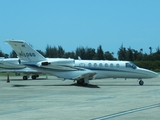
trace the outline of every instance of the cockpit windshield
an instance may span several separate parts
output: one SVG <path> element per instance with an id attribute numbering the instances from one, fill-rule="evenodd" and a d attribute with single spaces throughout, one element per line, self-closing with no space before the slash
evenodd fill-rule
<path id="1" fill-rule="evenodd" d="M 136 69 L 137 67 L 134 63 L 130 62 L 128 63 L 126 63 L 126 67 L 129 68 Z"/>

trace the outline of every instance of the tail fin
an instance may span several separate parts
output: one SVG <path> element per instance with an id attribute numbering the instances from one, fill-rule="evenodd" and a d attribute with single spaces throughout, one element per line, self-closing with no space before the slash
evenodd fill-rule
<path id="1" fill-rule="evenodd" d="M 24 41 L 16 40 L 6 40 L 5 42 L 9 43 L 16 53 L 21 60 L 28 61 L 44 61 L 47 59 L 44 57 L 39 53 L 35 50 L 29 45 Z"/>

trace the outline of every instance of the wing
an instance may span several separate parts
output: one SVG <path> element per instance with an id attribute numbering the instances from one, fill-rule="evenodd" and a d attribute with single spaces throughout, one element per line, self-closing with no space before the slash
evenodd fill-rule
<path id="1" fill-rule="evenodd" d="M 85 79 L 91 80 L 94 79 L 97 73 L 95 72 L 89 72 L 82 74 L 72 79 L 77 80 L 79 80 L 84 78 Z"/>
<path id="2" fill-rule="evenodd" d="M 0 69 L 0 72 L 3 73 L 23 73 L 36 74 L 41 74 L 43 73 L 36 71 L 38 70 L 34 70 L 29 68 L 26 68 L 22 69 Z"/>

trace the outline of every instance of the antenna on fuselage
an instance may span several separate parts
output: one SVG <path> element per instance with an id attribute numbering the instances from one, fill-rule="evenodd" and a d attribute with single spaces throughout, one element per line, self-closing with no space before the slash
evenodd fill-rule
<path id="1" fill-rule="evenodd" d="M 81 58 L 82 57 L 78 56 L 78 60 L 81 60 Z"/>

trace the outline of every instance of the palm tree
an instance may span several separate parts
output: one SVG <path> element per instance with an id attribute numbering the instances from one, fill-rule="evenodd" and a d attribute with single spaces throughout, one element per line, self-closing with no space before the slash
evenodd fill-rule
<path id="1" fill-rule="evenodd" d="M 149 47 L 150 50 L 150 54 L 152 54 L 152 47 Z"/>
<path id="2" fill-rule="evenodd" d="M 143 52 L 143 48 L 141 48 L 140 50 L 141 54 Z"/>

